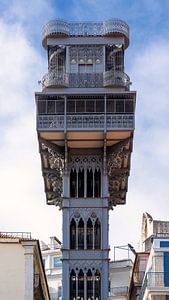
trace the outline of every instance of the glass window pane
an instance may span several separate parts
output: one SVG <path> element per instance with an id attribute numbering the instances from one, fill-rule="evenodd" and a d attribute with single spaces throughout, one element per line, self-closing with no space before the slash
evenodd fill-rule
<path id="1" fill-rule="evenodd" d="M 50 114 L 55 113 L 55 101 L 47 101 L 47 113 Z"/>
<path id="2" fill-rule="evenodd" d="M 62 265 L 61 258 L 59 257 L 54 257 L 53 262 L 53 266 L 56 267 L 61 267 Z"/>
<path id="3" fill-rule="evenodd" d="M 75 101 L 68 101 L 67 104 L 67 112 L 73 112 L 74 114 L 75 110 Z"/>
<path id="4" fill-rule="evenodd" d="M 81 101 L 76 101 L 76 112 L 85 112 L 85 103 L 82 99 Z"/>
<path id="5" fill-rule="evenodd" d="M 108 112 L 112 113 L 116 111 L 115 110 L 114 107 L 115 109 L 114 100 L 107 100 L 107 112 Z"/>
<path id="6" fill-rule="evenodd" d="M 116 112 L 119 113 L 123 113 L 124 111 L 124 101 L 122 100 L 116 100 Z"/>
<path id="7" fill-rule="evenodd" d="M 38 113 L 41 114 L 45 114 L 46 112 L 46 101 L 38 101 Z"/>
<path id="8" fill-rule="evenodd" d="M 56 101 L 56 113 L 64 113 L 64 101 Z"/>
<path id="9" fill-rule="evenodd" d="M 133 101 L 129 100 L 128 100 L 126 101 L 125 102 L 125 112 L 133 113 L 134 109 Z"/>
<path id="10" fill-rule="evenodd" d="M 97 101 L 96 99 L 96 112 L 104 112 L 104 101 Z"/>
<path id="11" fill-rule="evenodd" d="M 94 108 L 94 103 L 96 102 L 92 101 L 86 101 L 86 112 L 94 112 L 95 111 Z"/>

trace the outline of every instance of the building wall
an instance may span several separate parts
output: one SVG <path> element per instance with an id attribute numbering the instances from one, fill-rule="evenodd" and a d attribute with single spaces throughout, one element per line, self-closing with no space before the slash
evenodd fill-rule
<path id="1" fill-rule="evenodd" d="M 55 265 L 54 263 L 54 259 L 56 258 L 61 259 L 62 255 L 60 249 L 56 249 L 58 248 L 51 250 L 42 250 L 42 254 L 44 265 L 48 283 L 51 300 L 60 300 L 59 296 L 60 290 L 61 285 L 62 287 L 62 263 L 58 261 L 58 265 Z M 50 246 L 55 246 L 51 244 Z"/>
<path id="2" fill-rule="evenodd" d="M 24 299 L 24 280 L 25 276 L 24 263 L 24 251 L 23 247 L 19 244 L 14 243 L 10 243 L 6 244 L 7 243 L 1 243 L 0 248 L 0 299 L 3 300 L 8 300 L 15 299 L 20 300 Z"/>

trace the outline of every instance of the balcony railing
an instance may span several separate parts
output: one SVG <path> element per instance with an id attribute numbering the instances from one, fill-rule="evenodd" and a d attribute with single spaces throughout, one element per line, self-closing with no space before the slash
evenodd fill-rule
<path id="1" fill-rule="evenodd" d="M 69 131 L 73 130 L 73 131 L 77 130 L 81 131 L 88 130 L 86 131 L 95 130 L 104 130 L 106 126 L 108 131 L 113 130 L 134 130 L 134 114 L 113 114 L 109 115 L 99 114 L 91 115 L 85 114 L 87 115 L 67 115 L 66 118 L 62 115 L 38 115 L 37 118 L 37 130 L 42 131 L 64 131 L 62 130 L 66 129 Z"/>
<path id="2" fill-rule="evenodd" d="M 125 37 L 126 45 L 127 46 L 128 46 L 129 34 L 129 28 L 127 24 L 125 22 L 118 19 L 112 19 L 104 22 L 69 22 L 62 20 L 54 20 L 47 23 L 43 28 L 43 46 L 46 47 L 46 40 L 48 37 L 57 36 L 102 36 L 116 34 L 114 35 L 121 34 Z"/>
<path id="3" fill-rule="evenodd" d="M 130 79 L 128 75 L 123 72 L 119 71 L 117 71 L 113 72 L 112 70 L 104 72 L 105 73 L 72 73 L 58 72 L 53 70 L 48 73 L 44 75 L 41 82 L 43 87 L 74 87 L 83 88 L 87 87 L 91 88 L 104 87 L 114 86 L 121 87 L 125 87 L 129 90 L 130 83 Z"/>
<path id="4" fill-rule="evenodd" d="M 101 73 L 79 73 L 73 74 L 75 73 L 70 73 L 69 76 L 69 83 L 70 87 L 77 87 L 81 88 L 86 87 L 94 88 L 99 87 L 103 87 L 103 74 Z"/>
<path id="5" fill-rule="evenodd" d="M 128 287 L 127 286 L 124 286 L 120 287 L 114 287 L 110 289 L 110 291 L 109 296 L 112 297 L 119 296 L 123 296 L 127 295 L 128 291 Z"/>
<path id="6" fill-rule="evenodd" d="M 0 232 L 0 238 L 16 238 L 27 239 L 31 239 L 31 232 Z"/>
<path id="7" fill-rule="evenodd" d="M 154 287 L 157 291 L 157 289 L 166 288 L 166 286 L 168 290 L 169 286 L 169 273 L 165 272 L 148 272 L 145 277 L 144 280 L 140 294 L 139 300 L 142 300 L 144 296 L 146 288 L 149 289 L 153 289 Z"/>
<path id="8" fill-rule="evenodd" d="M 55 87 L 53 86 L 60 87 L 68 87 L 69 85 L 69 75 L 68 73 L 60 72 L 50 71 L 52 72 L 47 73 L 42 79 L 42 83 L 43 87 Z"/>
<path id="9" fill-rule="evenodd" d="M 103 85 L 104 87 L 111 86 L 118 86 L 127 87 L 125 88 L 129 89 L 130 83 L 130 79 L 128 75 L 121 71 L 114 71 L 110 70 L 103 73 Z"/>

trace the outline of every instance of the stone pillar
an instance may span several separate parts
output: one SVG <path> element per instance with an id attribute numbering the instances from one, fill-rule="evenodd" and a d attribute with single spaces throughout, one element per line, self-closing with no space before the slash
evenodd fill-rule
<path id="1" fill-rule="evenodd" d="M 34 261 L 33 256 L 34 250 L 34 246 L 25 246 L 24 244 L 24 246 L 25 254 L 24 252 L 25 258 L 25 293 L 24 300 L 33 300 L 34 298 Z"/>

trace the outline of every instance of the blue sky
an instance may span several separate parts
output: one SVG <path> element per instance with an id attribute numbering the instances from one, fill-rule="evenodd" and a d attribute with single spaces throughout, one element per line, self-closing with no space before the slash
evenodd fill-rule
<path id="1" fill-rule="evenodd" d="M 143 211 L 147 211 L 156 219 L 169 220 L 169 192 L 168 188 L 169 178 L 169 84 L 169 20 L 168 16 L 169 10 L 169 0 L 163 0 L 73 0 L 69 1 L 39 0 L 0 0 L 0 81 L 1 85 L 0 90 L 0 160 L 1 204 L 0 231 L 32 231 L 34 237 L 46 240 L 49 235 L 56 235 L 61 239 L 61 228 L 62 224 L 61 213 L 54 207 L 50 207 L 45 204 L 45 197 L 35 126 L 35 111 L 34 92 L 40 90 L 37 82 L 47 71 L 47 63 L 46 54 L 41 45 L 41 28 L 48 21 L 56 18 L 72 20 L 101 20 L 113 18 L 121 18 L 130 25 L 130 46 L 126 52 L 126 72 L 130 77 L 133 83 L 131 89 L 137 91 L 136 127 L 128 194 L 126 205 L 117 207 L 110 214 L 110 246 L 130 243 L 136 246 L 140 236 L 141 219 Z"/>

